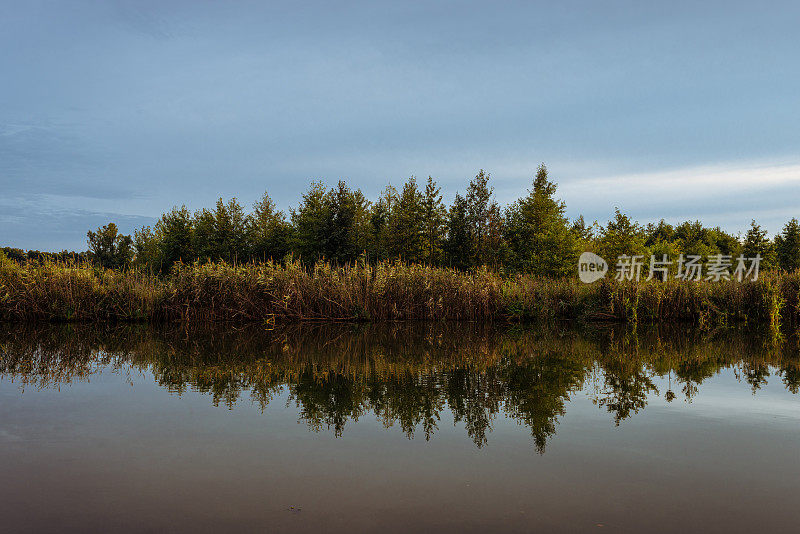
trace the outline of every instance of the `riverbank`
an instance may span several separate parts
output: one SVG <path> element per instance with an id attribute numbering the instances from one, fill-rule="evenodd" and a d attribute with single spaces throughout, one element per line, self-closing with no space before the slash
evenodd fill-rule
<path id="1" fill-rule="evenodd" d="M 467 273 L 452 269 L 392 262 L 334 267 L 322 262 L 305 269 L 299 262 L 234 265 L 223 263 L 179 265 L 166 277 L 135 270 L 112 271 L 85 264 L 51 263 L 18 263 L 6 259 L 0 262 L 0 320 L 20 322 L 105 322 L 264 323 L 310 321 L 349 321 L 446 320 L 492 322 L 525 322 L 565 320 L 581 322 L 612 321 L 631 323 L 691 323 L 702 327 L 742 323 L 774 326 L 797 324 L 800 299 L 800 273 L 766 273 L 754 282 L 701 282 L 667 281 L 617 282 L 608 278 L 590 285 L 572 279 L 556 280 L 526 276 L 507 276 L 483 270 Z"/>

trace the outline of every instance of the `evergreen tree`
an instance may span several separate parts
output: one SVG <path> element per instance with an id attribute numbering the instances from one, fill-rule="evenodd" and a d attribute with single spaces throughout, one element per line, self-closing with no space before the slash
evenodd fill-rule
<path id="1" fill-rule="evenodd" d="M 390 257 L 399 258 L 409 262 L 419 262 L 423 260 L 425 251 L 423 197 L 417 187 L 416 179 L 412 176 L 405 184 L 391 213 L 389 219 L 387 242 Z"/>
<path id="2" fill-rule="evenodd" d="M 594 238 L 594 227 L 586 223 L 583 215 L 579 215 L 579 217 L 574 220 L 571 227 L 572 232 L 581 244 L 581 246 L 585 246 L 587 244 L 592 242 Z"/>
<path id="3" fill-rule="evenodd" d="M 254 259 L 262 261 L 268 259 L 280 260 L 290 252 L 291 228 L 287 222 L 284 213 L 277 209 L 269 195 L 265 192 L 261 199 L 254 204 L 254 212 L 247 217 L 247 229 L 251 250 L 251 254 Z"/>
<path id="4" fill-rule="evenodd" d="M 599 253 L 610 265 L 614 265 L 620 255 L 632 256 L 639 255 L 646 256 L 648 251 L 645 246 L 645 232 L 638 223 L 633 222 L 617 208 L 615 208 L 615 218 L 609 222 L 602 230 L 598 241 Z M 646 263 L 647 258 L 643 258 L 643 263 Z"/>
<path id="5" fill-rule="evenodd" d="M 154 270 L 160 269 L 161 255 L 161 244 L 150 226 L 145 226 L 134 232 L 134 244 L 135 256 L 134 261 L 137 266 L 150 268 Z"/>
<path id="6" fill-rule="evenodd" d="M 246 261 L 250 254 L 247 237 L 247 217 L 244 208 L 235 197 L 226 204 L 220 199 L 218 200 L 216 208 L 217 229 L 218 233 L 217 237 L 221 250 L 221 256 L 229 262 Z"/>
<path id="7" fill-rule="evenodd" d="M 792 218 L 784 227 L 782 234 L 776 236 L 775 240 L 777 257 L 780 268 L 786 271 L 791 272 L 800 268 L 800 224 L 796 218 Z"/>
<path id="8" fill-rule="evenodd" d="M 468 186 L 466 197 L 467 217 L 470 238 L 472 242 L 471 246 L 474 257 L 470 263 L 474 265 L 485 265 L 494 263 L 495 252 L 491 247 L 490 232 L 493 216 L 496 218 L 498 211 L 497 205 L 493 198 L 493 188 L 488 185 L 490 175 L 481 169 Z"/>
<path id="9" fill-rule="evenodd" d="M 677 274 L 678 266 L 678 260 L 681 253 L 678 247 L 678 241 L 661 240 L 650 244 L 647 248 L 643 262 L 644 265 L 649 265 L 650 259 L 647 254 L 655 256 L 655 261 L 659 262 L 663 261 L 664 256 L 673 263 L 662 267 L 667 267 L 672 276 Z M 664 279 L 663 274 L 659 271 L 654 271 L 653 276 L 660 280 Z M 645 271 L 643 266 L 642 276 L 644 276 Z M 652 267 L 659 267 L 657 264 Z"/>
<path id="10" fill-rule="evenodd" d="M 201 262 L 220 259 L 219 248 L 215 242 L 216 224 L 214 213 L 210 209 L 203 208 L 195 213 L 193 221 L 192 248 Z"/>
<path id="11" fill-rule="evenodd" d="M 388 248 L 389 232 L 389 219 L 392 211 L 397 201 L 398 195 L 396 190 L 393 186 L 389 185 L 384 190 L 370 209 L 370 225 L 371 235 L 369 248 L 370 256 L 373 260 L 386 260 L 389 256 Z"/>
<path id="12" fill-rule="evenodd" d="M 370 238 L 369 204 L 360 190 L 351 191 L 343 181 L 339 181 L 337 188 L 330 193 L 329 198 L 330 202 L 327 237 L 326 256 L 331 260 L 341 264 L 355 261 L 359 256 L 366 251 Z"/>
<path id="13" fill-rule="evenodd" d="M 720 254 L 731 256 L 734 259 L 740 255 L 742 251 L 742 244 L 739 238 L 722 230 L 720 227 L 716 227 L 712 229 L 711 228 L 712 240 Z"/>
<path id="14" fill-rule="evenodd" d="M 201 261 L 223 261 L 234 262 L 248 257 L 246 234 L 246 218 L 243 208 L 234 197 L 226 204 L 221 197 L 217 202 L 214 211 L 203 209 L 195 214 L 193 241 L 193 249 Z"/>
<path id="15" fill-rule="evenodd" d="M 713 255 L 721 253 L 717 246 L 714 233 L 709 229 L 704 227 L 700 221 L 691 222 L 687 221 L 682 223 L 675 228 L 674 239 L 677 243 L 680 253 L 687 255 L 698 255 L 705 259 Z"/>
<path id="16" fill-rule="evenodd" d="M 331 194 L 321 182 L 313 182 L 310 186 L 308 191 L 304 194 L 301 202 L 297 209 L 289 211 L 294 231 L 294 249 L 299 252 L 303 260 L 312 262 L 326 255 L 327 250 L 328 234 L 331 224 Z"/>
<path id="17" fill-rule="evenodd" d="M 119 235 L 113 223 L 87 234 L 92 257 L 104 266 L 123 266 L 130 262 L 133 249 L 135 263 L 165 273 L 178 261 L 233 261 L 279 259 L 296 250 L 307 263 L 323 258 L 335 263 L 349 263 L 367 252 L 371 261 L 400 257 L 407 261 L 449 265 L 464 270 L 483 265 L 553 277 L 568 276 L 574 272 L 578 252 L 596 250 L 611 264 L 621 255 L 640 255 L 645 257 L 667 255 L 674 260 L 680 254 L 702 256 L 706 262 L 714 254 L 753 257 L 760 253 L 764 270 L 777 265 L 789 271 L 800 268 L 800 223 L 792 218 L 773 242 L 754 220 L 743 241 L 718 227 L 706 228 L 698 220 L 673 226 L 662 220 L 644 228 L 616 209 L 614 218 L 604 227 L 588 226 L 581 215 L 571 224 L 565 216 L 565 203 L 554 198 L 558 186 L 549 179 L 547 168 L 541 164 L 528 194 L 502 211 L 493 197 L 489 174 L 482 170 L 471 180 L 465 195 L 456 194 L 453 205 L 446 211 L 438 185 L 430 176 L 423 191 L 412 176 L 399 193 L 389 185 L 372 205 L 359 190 L 352 190 L 342 181 L 330 191 L 320 182 L 312 183 L 288 221 L 266 192 L 248 215 L 234 197 L 226 203 L 220 198 L 213 210 L 203 209 L 192 216 L 185 206 L 163 214 L 153 227 L 145 226 L 135 232 L 135 239 Z M 68 251 L 56 254 L 6 248 L 6 256 L 28 260 L 74 257 Z"/>
<path id="18" fill-rule="evenodd" d="M 494 270 L 498 269 L 507 262 L 509 254 L 508 246 L 504 236 L 505 228 L 505 218 L 502 210 L 496 202 L 490 204 L 487 216 L 487 233 L 485 237 L 486 251 L 484 264 L 491 266 Z"/>
<path id="19" fill-rule="evenodd" d="M 7 259 L 12 260 L 18 262 L 25 262 L 27 259 L 27 255 L 24 250 L 18 248 L 12 247 L 3 247 L 3 251 Z"/>
<path id="20" fill-rule="evenodd" d="M 448 214 L 447 229 L 447 236 L 445 244 L 445 251 L 450 266 L 460 269 L 469 269 L 474 265 L 473 260 L 473 240 L 470 231 L 470 226 L 467 201 L 464 197 L 457 193 Z"/>
<path id="21" fill-rule="evenodd" d="M 579 243 L 564 214 L 566 209 L 564 202 L 553 199 L 557 186 L 549 180 L 546 167 L 542 164 L 539 168 L 533 183 L 533 188 L 527 196 L 514 202 L 507 210 L 505 235 L 511 252 L 512 264 L 516 270 L 551 277 L 567 276 L 577 268 L 577 262 Z"/>
<path id="22" fill-rule="evenodd" d="M 677 260 L 680 253 L 678 248 L 678 244 L 675 234 L 675 228 L 662 219 L 656 224 L 652 223 L 648 223 L 644 230 L 645 240 L 645 245 L 649 254 L 655 257 L 655 261 L 661 262 L 665 256 L 668 260 L 672 262 L 671 266 L 667 266 L 673 275 L 677 273 Z M 665 279 L 664 275 L 658 271 L 654 271 L 653 276 L 659 279 Z M 649 265 L 649 260 L 646 253 L 643 263 Z"/>
<path id="23" fill-rule="evenodd" d="M 747 258 L 754 258 L 759 253 L 761 257 L 760 270 L 768 270 L 775 266 L 776 262 L 775 248 L 773 243 L 767 236 L 767 231 L 761 229 L 760 225 L 757 224 L 755 220 L 752 220 L 750 229 L 746 233 L 742 248 L 742 254 Z"/>
<path id="24" fill-rule="evenodd" d="M 646 226 L 645 232 L 646 236 L 645 244 L 648 248 L 660 242 L 671 242 L 675 241 L 675 230 L 673 226 L 669 224 L 663 219 L 661 219 L 658 224 L 650 223 Z"/>
<path id="25" fill-rule="evenodd" d="M 447 211 L 443 202 L 439 187 L 437 187 L 436 182 L 429 176 L 423 196 L 422 201 L 422 218 L 424 242 L 424 248 L 423 259 L 429 264 L 437 264 L 441 261 L 443 250 L 443 243 L 446 232 L 446 219 Z"/>
<path id="26" fill-rule="evenodd" d="M 194 260 L 196 256 L 192 247 L 194 228 L 192 217 L 185 205 L 179 208 L 173 208 L 167 213 L 163 214 L 156 224 L 152 236 L 157 245 L 158 253 L 157 259 L 153 257 L 153 266 L 164 272 L 168 272 L 176 262 L 181 261 L 189 262 Z M 137 240 L 137 252 L 140 248 L 145 251 L 146 242 Z M 152 250 L 152 247 L 147 247 L 147 250 Z"/>
<path id="27" fill-rule="evenodd" d="M 127 266 L 131 261 L 133 257 L 133 242 L 131 236 L 119 234 L 117 226 L 113 222 L 99 228 L 95 231 L 87 231 L 87 237 L 88 247 L 91 259 L 106 268 L 113 269 L 119 269 Z"/>

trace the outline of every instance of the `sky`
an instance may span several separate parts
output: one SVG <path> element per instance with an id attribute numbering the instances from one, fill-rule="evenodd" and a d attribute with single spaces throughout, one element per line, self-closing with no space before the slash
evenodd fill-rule
<path id="1" fill-rule="evenodd" d="M 178 204 L 196 210 L 234 196 L 250 207 L 266 190 L 282 210 L 295 206 L 312 179 L 334 184 L 342 178 L 374 200 L 387 183 L 399 186 L 410 176 L 437 178 L 447 202 L 482 168 L 491 174 L 497 200 L 505 204 L 525 194 L 539 163 L 546 163 L 571 216 L 606 222 L 616 207 L 642 222 L 696 220 L 734 232 L 744 232 L 754 218 L 773 234 L 800 213 L 800 2 L 410 2 L 339 2 L 69 1 L 0 1 L 0 246 L 47 250 L 86 250 L 86 231 L 113 220 L 127 234 Z"/>

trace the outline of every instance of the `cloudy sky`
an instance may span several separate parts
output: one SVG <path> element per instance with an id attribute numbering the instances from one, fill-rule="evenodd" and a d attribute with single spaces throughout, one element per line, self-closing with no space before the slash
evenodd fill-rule
<path id="1" fill-rule="evenodd" d="M 481 167 L 492 174 L 498 200 L 505 203 L 524 193 L 539 162 L 546 162 L 571 215 L 606 221 L 616 205 L 641 221 L 698 219 L 739 233 L 755 218 L 774 233 L 800 210 L 800 6 L 797 2 L 398 2 L 152 2 L 0 1 L 0 244 L 47 250 L 85 249 L 85 231 L 112 220 L 129 233 L 178 203 L 196 209 L 213 204 L 217 197 L 237 197 L 248 206 L 266 189 L 284 210 L 294 205 L 312 178 L 334 183 L 342 177 L 373 199 L 386 183 L 401 184 L 409 175 L 437 177 L 449 201 Z"/>

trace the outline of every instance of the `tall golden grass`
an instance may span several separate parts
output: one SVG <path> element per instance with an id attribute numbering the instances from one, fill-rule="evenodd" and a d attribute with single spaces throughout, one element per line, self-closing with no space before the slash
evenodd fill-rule
<path id="1" fill-rule="evenodd" d="M 338 267 L 322 262 L 307 268 L 298 261 L 236 265 L 216 263 L 177 265 L 169 275 L 160 276 L 137 270 L 118 272 L 80 263 L 17 263 L 0 257 L 0 321 L 47 322 L 181 322 L 199 324 L 222 322 L 259 323 L 306 321 L 349 321 L 446 320 L 487 322 L 580 321 L 617 321 L 631 323 L 686 322 L 704 326 L 747 323 L 776 326 L 797 324 L 800 303 L 800 273 L 768 273 L 753 282 L 687 282 L 681 281 L 617 282 L 608 278 L 589 286 L 574 279 L 554 280 L 521 275 L 506 276 L 483 269 L 471 272 L 399 262 L 363 263 Z"/>

